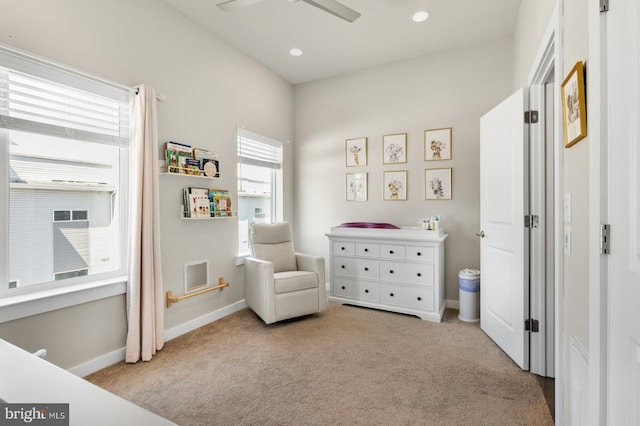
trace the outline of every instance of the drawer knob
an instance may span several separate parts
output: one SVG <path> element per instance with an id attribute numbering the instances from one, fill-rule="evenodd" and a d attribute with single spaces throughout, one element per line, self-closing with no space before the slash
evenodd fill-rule
<path id="1" fill-rule="evenodd" d="M 341 265 L 341 268 L 344 269 L 345 269 L 345 265 Z"/>
<path id="2" fill-rule="evenodd" d="M 365 267 L 364 270 L 367 271 L 370 269 L 367 267 Z"/>
<path id="3" fill-rule="evenodd" d="M 392 270 L 390 270 L 389 273 L 392 274 L 395 272 Z"/>
<path id="4" fill-rule="evenodd" d="M 390 297 L 394 297 L 394 293 L 390 293 Z"/>
<path id="5" fill-rule="evenodd" d="M 394 251 L 392 250 L 389 251 L 390 254 L 394 254 Z"/>
<path id="6" fill-rule="evenodd" d="M 341 286 L 341 287 L 344 291 L 346 288 L 345 286 Z"/>
<path id="7" fill-rule="evenodd" d="M 369 290 L 367 289 L 365 289 L 365 293 L 369 293 Z"/>
<path id="8" fill-rule="evenodd" d="M 417 297 L 417 300 L 420 301 L 423 299 L 421 297 Z"/>
<path id="9" fill-rule="evenodd" d="M 341 251 L 342 249 L 344 252 L 345 248 L 346 247 L 341 247 Z"/>
<path id="10" fill-rule="evenodd" d="M 421 256 L 421 252 L 417 252 L 417 256 Z"/>
<path id="11" fill-rule="evenodd" d="M 421 273 L 417 273 L 417 276 L 420 277 L 423 275 Z"/>
<path id="12" fill-rule="evenodd" d="M 366 249 L 365 247 L 364 252 L 368 252 L 369 251 L 367 247 Z"/>

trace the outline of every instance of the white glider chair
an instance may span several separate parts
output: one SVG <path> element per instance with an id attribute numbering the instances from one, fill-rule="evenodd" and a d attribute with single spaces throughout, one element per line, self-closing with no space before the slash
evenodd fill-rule
<path id="1" fill-rule="evenodd" d="M 288 222 L 272 223 L 252 223 L 250 230 L 251 256 L 245 259 L 245 300 L 249 307 L 267 324 L 287 319 L 324 311 L 326 307 L 326 292 L 324 274 L 324 258 L 307 255 L 295 252 L 292 237 L 291 227 Z"/>

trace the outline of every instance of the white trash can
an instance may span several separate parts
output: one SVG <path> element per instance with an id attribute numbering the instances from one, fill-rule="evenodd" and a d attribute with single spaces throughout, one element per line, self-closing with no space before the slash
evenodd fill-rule
<path id="1" fill-rule="evenodd" d="M 466 268 L 459 272 L 459 314 L 458 318 L 462 321 L 469 322 L 478 322 L 480 319 L 480 307 L 479 303 L 480 293 L 480 271 L 472 269 Z"/>

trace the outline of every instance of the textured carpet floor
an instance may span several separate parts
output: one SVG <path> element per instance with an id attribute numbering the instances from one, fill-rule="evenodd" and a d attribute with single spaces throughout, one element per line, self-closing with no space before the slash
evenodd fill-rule
<path id="1" fill-rule="evenodd" d="M 552 425 L 553 421 L 535 377 L 522 371 L 474 324 L 462 323 L 453 315 L 448 315 L 443 323 L 429 323 L 415 317 L 331 303 L 325 313 L 268 326 L 246 309 L 168 342 L 151 362 L 132 364 L 118 363 L 85 378 L 90 381 L 180 425 Z"/>

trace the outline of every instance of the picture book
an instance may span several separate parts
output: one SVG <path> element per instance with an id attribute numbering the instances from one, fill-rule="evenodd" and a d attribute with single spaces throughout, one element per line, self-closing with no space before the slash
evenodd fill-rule
<path id="1" fill-rule="evenodd" d="M 195 218 L 210 217 L 210 208 L 209 191 L 205 188 L 188 188 L 189 198 L 189 208 L 190 216 L 188 217 Z"/>
<path id="2" fill-rule="evenodd" d="M 172 149 L 176 151 L 190 152 L 190 155 L 192 150 L 191 146 L 186 144 L 180 143 L 173 141 L 166 142 L 165 149 Z"/>
<path id="3" fill-rule="evenodd" d="M 180 173 L 180 168 L 178 160 L 178 152 L 173 149 L 166 149 L 165 151 L 166 167 L 166 171 L 170 173 Z"/>
<path id="4" fill-rule="evenodd" d="M 214 217 L 227 217 L 232 216 L 231 201 L 230 195 L 228 190 L 209 188 L 209 197 L 213 206 Z"/>

